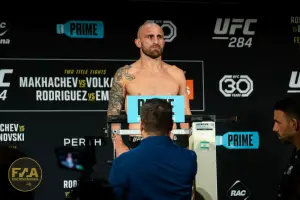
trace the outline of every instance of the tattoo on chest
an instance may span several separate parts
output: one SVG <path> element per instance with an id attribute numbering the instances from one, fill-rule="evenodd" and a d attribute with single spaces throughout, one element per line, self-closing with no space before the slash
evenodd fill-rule
<path id="1" fill-rule="evenodd" d="M 131 81 L 135 79 L 135 76 L 131 74 L 130 75 L 128 71 L 130 67 L 129 65 L 119 68 L 115 74 L 111 90 L 110 91 L 109 99 L 108 112 L 109 115 L 119 115 L 123 107 L 125 101 L 124 88 L 122 84 L 121 85 L 121 81 L 127 80 Z"/>

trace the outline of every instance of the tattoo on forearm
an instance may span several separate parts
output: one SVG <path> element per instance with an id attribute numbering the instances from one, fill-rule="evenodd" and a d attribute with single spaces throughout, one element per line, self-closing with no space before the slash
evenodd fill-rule
<path id="1" fill-rule="evenodd" d="M 119 115 L 123 107 L 125 99 L 124 93 L 124 89 L 121 83 L 123 77 L 127 80 L 132 80 L 135 78 L 134 75 L 129 74 L 128 72 L 129 66 L 125 66 L 123 67 L 118 69 L 114 77 L 114 78 L 111 90 L 110 91 L 109 98 L 108 111 L 108 115 Z"/>
<path id="2" fill-rule="evenodd" d="M 123 88 L 121 84 L 115 81 L 114 80 L 110 93 L 108 109 L 108 114 L 111 115 L 119 115 L 123 106 L 124 102 L 123 92 Z"/>

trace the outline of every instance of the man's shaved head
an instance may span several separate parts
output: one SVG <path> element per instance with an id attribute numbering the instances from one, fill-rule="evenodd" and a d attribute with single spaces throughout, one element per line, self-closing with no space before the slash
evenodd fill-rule
<path id="1" fill-rule="evenodd" d="M 144 24 L 139 27 L 137 34 L 137 38 L 140 39 L 141 39 L 141 34 L 144 29 L 150 27 L 156 27 L 160 29 L 161 29 L 161 30 L 163 34 L 163 31 L 161 27 L 160 25 L 159 27 L 159 25 L 155 23 L 150 21 L 146 21 Z"/>
<path id="2" fill-rule="evenodd" d="M 137 34 L 137 38 L 135 39 L 135 43 L 138 48 L 140 48 L 140 52 L 145 55 L 154 59 L 160 57 L 162 54 L 164 47 L 165 43 L 163 30 L 162 29 L 159 25 L 155 23 L 150 21 L 146 21 L 144 24 L 139 27 Z"/>

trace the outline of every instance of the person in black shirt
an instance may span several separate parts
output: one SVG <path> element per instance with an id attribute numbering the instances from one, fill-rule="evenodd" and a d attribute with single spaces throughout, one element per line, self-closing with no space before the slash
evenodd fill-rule
<path id="1" fill-rule="evenodd" d="M 11 164 L 16 160 L 23 157 L 27 157 L 27 155 L 23 152 L 17 149 L 10 148 L 7 146 L 0 146 L 0 192 L 1 200 L 34 200 L 35 198 L 35 191 L 26 192 L 22 192 L 17 190 L 13 188 L 8 179 L 8 172 Z"/>
<path id="2" fill-rule="evenodd" d="M 282 100 L 276 103 L 274 109 L 274 124 L 273 131 L 277 133 L 280 140 L 287 144 L 291 144 L 295 146 L 295 150 L 293 151 L 291 159 L 283 174 L 282 180 L 278 188 L 278 200 L 300 200 L 300 147 L 300 96 L 294 96 Z"/>

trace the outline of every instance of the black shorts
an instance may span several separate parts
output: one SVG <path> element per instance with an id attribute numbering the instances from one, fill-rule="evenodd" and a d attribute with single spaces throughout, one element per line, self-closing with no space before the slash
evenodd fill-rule
<path id="1" fill-rule="evenodd" d="M 187 148 L 189 145 L 189 139 L 190 135 L 174 135 L 174 143 L 178 146 L 183 148 Z M 178 129 L 180 129 L 180 123 L 176 123 L 177 130 Z"/>
<path id="2" fill-rule="evenodd" d="M 129 136 L 128 139 L 129 144 L 129 148 L 132 148 L 130 149 L 135 148 L 140 144 L 140 143 L 142 139 L 142 137 L 140 136 Z"/>
<path id="3" fill-rule="evenodd" d="M 187 148 L 189 145 L 189 137 L 191 136 L 187 135 L 174 135 L 174 139 L 173 139 L 175 144 L 179 146 L 180 147 Z"/>
<path id="4" fill-rule="evenodd" d="M 132 149 L 132 148 L 136 148 L 140 143 L 142 139 L 142 137 L 140 136 L 132 136 L 134 137 L 128 136 L 123 136 L 123 140 L 128 147 Z M 180 147 L 187 148 L 189 145 L 189 135 L 175 135 L 174 138 L 174 143 Z M 128 125 L 126 126 L 122 124 L 122 129 L 128 129 Z M 179 125 L 180 124 L 177 124 L 177 128 Z"/>
<path id="5" fill-rule="evenodd" d="M 174 135 L 174 140 L 173 138 L 174 143 L 180 147 L 187 148 L 189 145 L 189 135 Z M 128 140 L 129 144 L 129 148 L 136 148 L 140 143 L 142 139 L 142 137 L 138 136 L 132 136 L 134 137 L 129 136 Z"/>

